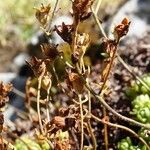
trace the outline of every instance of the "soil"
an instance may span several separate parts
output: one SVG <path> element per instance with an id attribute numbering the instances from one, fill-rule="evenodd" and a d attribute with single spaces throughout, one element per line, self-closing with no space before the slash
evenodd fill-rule
<path id="1" fill-rule="evenodd" d="M 131 118 L 134 117 L 129 114 L 129 113 L 131 109 L 131 101 L 125 94 L 126 89 L 130 86 L 131 83 L 134 79 L 128 71 L 117 61 L 115 66 L 112 70 L 112 74 L 110 80 L 110 88 L 111 92 L 107 97 L 107 103 L 119 113 L 123 115 Z M 142 39 L 136 39 L 133 41 L 124 46 L 121 46 L 118 51 L 120 55 L 124 60 L 133 70 L 136 74 L 140 76 L 146 73 L 150 73 L 150 47 L 149 43 L 150 39 L 150 32 L 147 32 L 143 37 Z M 126 137 L 126 136 L 130 136 L 132 139 L 132 135 L 131 135 L 125 131 L 118 129 L 110 127 L 108 128 L 109 142 L 109 149 L 114 150 L 116 150 L 117 142 Z M 93 124 L 93 128 L 95 125 L 95 134 L 97 135 L 96 139 L 98 139 L 98 149 L 102 150 L 105 149 L 104 137 L 103 132 L 103 125 L 101 124 Z M 115 117 L 109 112 L 107 112 L 111 122 L 118 124 L 124 125 L 131 128 L 132 129 L 137 132 L 138 128 L 134 126 L 130 125 L 126 122 L 122 121 Z M 93 105 L 94 111 L 95 115 L 96 113 L 98 117 L 102 118 L 102 114 L 100 110 L 99 111 L 99 104 L 94 103 Z M 97 71 L 98 70 L 100 69 L 100 65 L 97 64 L 95 67 Z M 134 137 L 133 139 L 136 144 L 137 140 L 136 141 Z"/>

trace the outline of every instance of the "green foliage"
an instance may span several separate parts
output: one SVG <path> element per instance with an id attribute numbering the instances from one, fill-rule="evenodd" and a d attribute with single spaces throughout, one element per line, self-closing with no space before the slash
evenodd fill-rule
<path id="1" fill-rule="evenodd" d="M 16 150 L 28 150 L 28 145 L 31 149 L 32 147 L 32 150 L 42 150 L 39 144 L 38 144 L 34 141 L 30 139 L 29 138 L 24 136 L 25 137 L 20 138 L 24 141 L 22 141 L 18 139 L 16 141 L 15 146 Z"/>
<path id="2" fill-rule="evenodd" d="M 136 117 L 135 118 L 135 119 L 143 123 L 150 123 L 150 92 L 138 81 L 134 81 L 131 87 L 127 89 L 126 93 L 130 98 L 132 100 L 131 105 L 132 103 L 132 112 L 129 112 Z M 131 137 L 125 137 L 127 138 L 123 139 L 119 142 L 118 143 L 118 149 L 121 150 L 146 150 L 146 146 L 138 145 L 139 146 L 134 146 L 130 138 Z M 146 133 L 148 133 L 148 130 L 144 128 L 141 128 L 138 133 L 138 135 L 148 142 L 150 142 L 150 136 Z M 142 79 L 150 88 L 150 74 L 145 74 L 142 78 Z"/>
<path id="3" fill-rule="evenodd" d="M 126 138 L 121 140 L 118 144 L 118 149 L 121 150 L 136 150 L 137 148 L 136 147 L 132 145 L 132 142 L 130 138 L 128 137 Z"/>
<path id="4" fill-rule="evenodd" d="M 33 140 L 26 136 L 22 136 L 24 137 L 21 137 L 21 140 L 17 139 L 15 145 L 16 150 L 28 150 L 29 148 L 33 150 L 51 150 L 50 146 L 49 145 L 46 141 L 44 141 L 40 144 L 39 144 Z"/>
<path id="5" fill-rule="evenodd" d="M 131 113 L 132 114 L 136 116 L 136 119 L 140 121 L 141 122 L 145 123 L 149 123 L 150 121 L 150 93 L 147 88 L 146 88 L 138 81 L 134 81 L 132 84 L 132 85 L 126 92 L 128 96 L 132 99 L 133 99 L 132 103 L 133 109 Z M 143 75 L 142 79 L 149 87 L 150 85 L 150 74 L 146 74 L 144 75 Z"/>
<path id="6" fill-rule="evenodd" d="M 150 131 L 144 128 L 141 128 L 139 131 L 138 135 L 148 142 L 150 142 L 150 135 L 148 134 L 149 132 Z"/>
<path id="7" fill-rule="evenodd" d="M 6 30 L 10 29 L 15 31 L 17 35 L 19 35 L 21 38 L 26 40 L 31 37 L 31 36 L 35 31 L 35 24 L 33 27 L 33 25 L 35 22 L 34 11 L 36 11 L 32 8 L 35 7 L 39 2 L 32 0 L 25 1 L 23 0 L 7 0 L 3 1 L 0 1 L 0 22 L 1 22 L 0 26 L 0 30 L 3 36 L 3 38 L 6 36 L 10 36 L 6 34 L 8 34 L 8 30 L 6 33 Z"/>
<path id="8" fill-rule="evenodd" d="M 126 93 L 127 95 L 128 96 L 132 98 L 134 98 L 138 95 L 142 94 L 146 94 L 150 95 L 150 93 L 147 88 L 145 88 L 139 81 L 135 81 L 133 82 L 131 87 L 127 89 Z M 150 74 L 145 74 L 142 78 L 142 79 L 150 88 Z"/>
<path id="9" fill-rule="evenodd" d="M 145 94 L 146 95 L 140 95 L 135 98 L 132 102 L 133 109 L 131 113 L 132 114 L 136 116 L 136 119 L 140 121 L 141 122 L 146 123 L 150 123 L 150 99 L 149 95 Z"/>
<path id="10" fill-rule="evenodd" d="M 147 150 L 146 147 L 147 146 L 136 145 L 138 146 L 133 145 L 132 141 L 131 141 L 130 137 L 125 137 L 127 138 L 123 139 L 119 142 L 118 143 L 118 147 L 117 145 L 118 150 Z"/>
<path id="11" fill-rule="evenodd" d="M 61 141 L 63 141 L 67 139 L 69 139 L 69 135 L 68 131 L 62 132 L 64 131 L 60 130 L 56 133 L 56 136 L 55 137 Z"/>
<path id="12" fill-rule="evenodd" d="M 44 141 L 41 146 L 42 150 L 51 150 L 50 145 L 45 141 Z"/>

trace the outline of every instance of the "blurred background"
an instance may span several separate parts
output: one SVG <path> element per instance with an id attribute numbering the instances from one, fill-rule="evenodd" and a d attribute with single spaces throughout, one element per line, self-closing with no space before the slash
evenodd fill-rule
<path id="1" fill-rule="evenodd" d="M 0 72 L 13 72 L 17 70 L 16 66 L 15 66 L 13 61 L 16 56 L 22 52 L 24 52 L 28 53 L 29 47 L 28 47 L 32 42 L 38 44 L 38 42 L 36 43 L 38 36 L 41 35 L 42 30 L 41 30 L 38 22 L 35 17 L 35 11 L 34 7 L 40 7 L 40 3 L 48 4 L 49 1 L 43 0 L 6 0 L 2 1 L 2 0 L 0 2 L 0 56 Z M 101 20 L 106 21 L 117 12 L 117 11 L 125 2 L 125 0 L 103 0 L 101 4 L 100 10 L 98 14 Z M 64 1 L 60 3 L 58 7 L 58 11 L 56 15 L 58 17 L 63 14 L 67 16 L 68 14 L 68 6 L 70 5 L 70 1 L 68 0 L 62 0 Z M 54 6 L 55 0 L 51 0 L 50 2 L 52 2 L 52 7 Z"/>
<path id="2" fill-rule="evenodd" d="M 52 34 L 52 37 L 47 38 L 40 26 L 35 16 L 36 8 L 40 8 L 42 2 L 45 6 L 50 2 L 53 11 L 56 1 L 57 0 L 0 0 L 0 69 L 0 81 L 9 82 L 13 82 L 14 89 L 11 94 L 11 100 L 10 102 L 13 107 L 9 107 L 5 113 L 6 117 L 12 120 L 16 118 L 14 109 L 14 105 L 18 109 L 24 110 L 25 85 L 27 78 L 32 75 L 32 72 L 25 62 L 31 56 L 37 56 L 38 58 L 42 57 L 40 45 L 45 42 L 51 41 L 57 44 L 62 42 L 56 34 Z M 98 12 L 98 16 L 106 32 L 111 39 L 114 26 L 121 22 L 124 17 L 128 17 L 131 22 L 130 30 L 128 34 L 121 42 L 119 49 L 120 56 L 124 59 L 137 75 L 141 76 L 145 73 L 150 73 L 150 0 L 95 0 L 93 7 L 96 9 L 98 2 L 101 2 L 100 8 Z M 100 40 L 101 36 L 97 26 L 92 16 L 90 18 L 81 24 L 79 28 L 79 32 L 83 33 L 84 32 L 90 34 L 91 40 L 91 44 L 88 51 L 86 55 L 89 61 L 94 67 L 96 71 L 101 69 L 100 62 L 100 57 L 101 49 Z M 132 80 L 131 76 L 122 65 L 116 63 L 115 69 L 113 70 L 113 74 L 110 79 L 111 83 L 111 87 L 115 90 L 110 94 L 110 100 L 115 102 L 120 100 L 118 107 L 120 110 L 120 104 L 122 104 L 124 97 L 123 95 L 126 84 L 126 81 L 129 85 L 128 81 Z M 59 4 L 57 7 L 52 23 L 52 27 L 55 25 L 60 25 L 63 21 L 67 24 L 71 24 L 71 0 L 59 0 Z M 58 65 L 60 69 L 62 67 Z M 94 77 L 98 74 L 94 75 Z"/>

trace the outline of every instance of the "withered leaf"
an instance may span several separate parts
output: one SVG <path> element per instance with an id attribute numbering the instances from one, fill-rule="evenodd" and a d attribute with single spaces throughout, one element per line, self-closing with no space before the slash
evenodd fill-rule
<path id="1" fill-rule="evenodd" d="M 71 25 L 67 25 L 63 22 L 61 26 L 55 26 L 54 32 L 55 30 L 59 36 L 66 42 L 70 44 L 71 44 L 72 40 L 72 36 L 73 26 Z"/>
<path id="2" fill-rule="evenodd" d="M 37 59 L 37 58 L 33 56 L 32 58 L 31 56 L 31 60 L 28 62 L 27 60 L 26 62 L 31 68 L 33 71 L 35 75 L 35 76 L 40 77 L 40 76 L 44 76 L 44 75 L 46 72 L 46 65 L 44 61 L 40 59 Z"/>
<path id="3" fill-rule="evenodd" d="M 56 59 L 56 58 L 59 54 L 59 53 L 57 49 L 57 45 L 50 43 L 44 43 L 41 45 L 41 49 L 44 54 L 51 60 L 52 60 L 52 61 Z"/>
<path id="4" fill-rule="evenodd" d="M 129 30 L 130 22 L 127 18 L 124 18 L 121 23 L 114 28 L 114 35 L 117 40 L 119 40 L 119 39 L 127 34 Z"/>
<path id="5" fill-rule="evenodd" d="M 74 92 L 81 93 L 82 93 L 84 88 L 84 84 L 81 79 L 79 75 L 76 73 L 70 73 L 68 76 L 69 82 L 74 90 L 76 91 Z"/>
<path id="6" fill-rule="evenodd" d="M 49 4 L 46 6 L 45 7 L 42 3 L 41 6 L 38 10 L 38 8 L 36 8 L 36 14 L 35 15 L 39 22 L 44 26 L 45 26 L 48 20 L 49 13 L 51 8 L 51 5 Z"/>

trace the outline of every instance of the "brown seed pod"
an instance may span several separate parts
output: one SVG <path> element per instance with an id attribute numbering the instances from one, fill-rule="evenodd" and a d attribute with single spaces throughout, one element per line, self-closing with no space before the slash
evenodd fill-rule
<path id="1" fill-rule="evenodd" d="M 122 37 L 126 35 L 128 33 L 130 24 L 131 22 L 126 18 L 124 18 L 121 23 L 114 28 L 114 35 L 117 40 L 118 40 Z"/>
<path id="2" fill-rule="evenodd" d="M 40 59 L 37 59 L 37 58 L 33 56 L 29 62 L 27 60 L 26 62 L 31 68 L 33 71 L 35 75 L 35 76 L 40 77 L 40 76 L 44 76 L 46 72 L 46 65 L 44 61 Z"/>
<path id="3" fill-rule="evenodd" d="M 55 26 L 54 32 L 55 30 L 59 36 L 66 42 L 70 44 L 71 44 L 72 41 L 72 37 L 73 27 L 72 25 L 67 25 L 63 22 L 61 26 Z"/>
<path id="4" fill-rule="evenodd" d="M 41 49 L 45 56 L 46 56 L 51 60 L 55 60 L 56 58 L 59 54 L 59 52 L 57 48 L 57 45 L 53 44 L 44 43 L 41 45 Z"/>
<path id="5" fill-rule="evenodd" d="M 64 117 L 56 116 L 51 120 L 51 124 L 55 124 L 56 126 L 57 127 L 61 129 L 62 128 L 65 126 L 65 118 Z"/>
<path id="6" fill-rule="evenodd" d="M 93 0 L 74 0 L 72 5 L 73 13 L 74 17 L 76 21 L 83 21 L 91 16 L 92 13 L 90 11 L 90 7 L 92 6 L 93 2 Z"/>
<path id="7" fill-rule="evenodd" d="M 68 82 L 75 91 L 75 92 L 80 93 L 82 93 L 84 88 L 84 84 L 81 79 L 79 75 L 76 73 L 70 73 L 68 76 L 68 78 L 69 82 Z"/>

